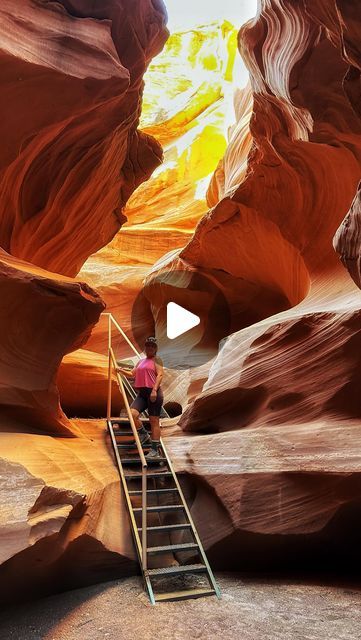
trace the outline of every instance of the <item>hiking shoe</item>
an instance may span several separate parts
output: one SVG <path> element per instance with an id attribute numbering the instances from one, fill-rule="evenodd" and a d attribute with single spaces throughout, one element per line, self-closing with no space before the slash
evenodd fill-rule
<path id="1" fill-rule="evenodd" d="M 165 463 L 162 459 L 161 461 L 162 456 L 160 452 L 155 450 L 156 449 L 151 449 L 144 458 L 149 462 L 158 462 L 158 463 L 160 467 L 164 467 Z"/>
<path id="2" fill-rule="evenodd" d="M 159 451 L 154 450 L 156 449 L 151 449 L 147 455 L 145 457 L 146 460 L 148 460 L 148 458 L 159 458 L 161 457 Z"/>

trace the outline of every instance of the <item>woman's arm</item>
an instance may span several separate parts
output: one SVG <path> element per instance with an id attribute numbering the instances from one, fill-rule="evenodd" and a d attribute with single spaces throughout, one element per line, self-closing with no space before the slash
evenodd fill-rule
<path id="1" fill-rule="evenodd" d="M 125 368 L 117 367 L 116 370 L 117 372 L 130 379 L 135 377 L 135 375 L 136 367 L 135 367 L 131 370 Z"/>

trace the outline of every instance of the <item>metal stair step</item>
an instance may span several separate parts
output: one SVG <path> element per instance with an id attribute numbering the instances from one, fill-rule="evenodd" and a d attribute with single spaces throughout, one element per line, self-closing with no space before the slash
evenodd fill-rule
<path id="1" fill-rule="evenodd" d="M 157 489 L 153 489 L 147 490 L 147 494 L 152 494 L 173 493 L 178 493 L 178 488 L 174 487 L 170 488 L 163 489 L 165 488 Z M 139 495 L 137 496 L 142 495 L 142 490 L 133 490 L 128 492 L 130 496 L 135 495 L 133 496 Z"/>
<path id="2" fill-rule="evenodd" d="M 117 418 L 112 418 L 108 421 L 113 425 L 114 424 L 125 424 L 129 425 L 130 423 L 129 418 L 126 416 L 121 416 Z M 149 418 L 147 417 L 142 417 L 141 422 L 147 424 L 149 424 Z"/>
<path id="3" fill-rule="evenodd" d="M 139 457 L 137 458 L 127 458 L 121 459 L 122 464 L 126 464 L 141 465 L 141 461 Z M 160 457 L 155 459 L 151 458 L 146 458 L 147 464 L 150 463 L 154 463 L 167 462 L 167 458 L 163 457 Z"/>
<path id="4" fill-rule="evenodd" d="M 147 507 L 147 512 L 152 512 L 173 511 L 179 511 L 184 510 L 184 505 L 180 504 L 182 505 L 169 505 L 151 506 Z M 142 507 L 133 508 L 133 512 L 136 513 L 141 513 L 142 511 Z"/>
<path id="5" fill-rule="evenodd" d="M 138 451 L 137 446 L 136 444 L 130 444 L 129 442 L 125 442 L 122 444 L 117 444 L 117 448 L 120 452 L 124 451 L 124 453 L 129 453 L 131 449 L 135 449 L 133 450 Z M 147 452 L 150 448 L 150 444 L 143 444 L 142 446 L 142 450 Z"/>
<path id="6" fill-rule="evenodd" d="M 165 568 L 148 569 L 147 573 L 151 577 L 171 575 L 175 575 L 189 573 L 207 573 L 208 571 L 206 565 L 202 564 L 195 564 L 191 565 L 184 565 L 164 567 Z"/>
<path id="7" fill-rule="evenodd" d="M 122 428 L 118 430 L 114 430 L 113 428 L 113 432 L 116 437 L 126 437 L 132 437 L 134 440 L 134 434 L 132 430 L 125 430 Z"/>
<path id="8" fill-rule="evenodd" d="M 180 591 L 169 592 L 154 594 L 155 602 L 166 601 L 171 601 L 182 600 L 201 597 L 207 596 L 216 595 L 215 590 L 208 588 L 200 588 L 196 589 L 192 589 Z"/>
<path id="9" fill-rule="evenodd" d="M 119 431 L 114 431 L 114 435 L 118 437 L 119 436 L 130 436 L 134 438 L 134 436 L 133 431 L 117 430 Z"/>
<path id="10" fill-rule="evenodd" d="M 150 554 L 158 554 L 172 552 L 177 551 L 198 550 L 199 548 L 196 543 L 182 543 L 178 544 L 150 547 L 147 548 L 147 552 Z"/>
<path id="11" fill-rule="evenodd" d="M 147 527 L 147 532 L 155 532 L 172 531 L 186 529 L 191 530 L 191 524 L 189 523 L 179 523 L 181 524 L 163 525 Z M 141 531 L 143 527 L 138 527 L 138 530 Z"/>
<path id="12" fill-rule="evenodd" d="M 173 474 L 169 471 L 164 471 L 162 472 L 147 472 L 146 474 L 147 478 L 154 478 L 161 477 L 159 478 L 169 477 L 173 477 Z M 135 473 L 133 474 L 124 474 L 125 478 L 128 479 L 141 479 L 142 477 L 142 473 Z"/>

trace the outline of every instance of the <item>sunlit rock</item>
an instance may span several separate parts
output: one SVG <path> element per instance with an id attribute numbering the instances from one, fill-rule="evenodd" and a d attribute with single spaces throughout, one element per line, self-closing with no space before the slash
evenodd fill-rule
<path id="1" fill-rule="evenodd" d="M 361 267 L 360 263 L 361 257 L 361 183 L 360 183 L 355 197 L 352 203 L 350 210 L 335 234 L 334 243 L 335 250 L 339 253 L 343 263 L 348 270 L 351 276 L 359 288 L 361 288 Z"/>
<path id="2" fill-rule="evenodd" d="M 107 260 L 121 264 L 152 264 L 168 251 L 185 245 L 190 238 L 198 221 L 207 210 L 206 193 L 212 174 L 226 151 L 229 125 L 232 124 L 232 105 L 234 86 L 237 75 L 237 29 L 226 21 L 222 24 L 207 24 L 194 30 L 172 33 L 162 53 L 153 60 L 145 77 L 146 84 L 140 124 L 142 132 L 150 135 L 161 143 L 164 153 L 164 162 L 154 173 L 151 179 L 138 188 L 129 201 L 125 210 L 128 221 L 110 244 L 92 258 Z"/>
<path id="3" fill-rule="evenodd" d="M 0 55 L 2 99 L 1 103 L 0 134 L 2 145 L 0 156 L 0 246 L 13 255 L 55 272 L 75 277 L 87 257 L 109 242 L 125 221 L 122 210 L 131 194 L 140 183 L 148 178 L 161 161 L 162 151 L 160 145 L 152 138 L 138 129 L 144 72 L 152 57 L 160 51 L 167 37 L 164 6 L 162 2 L 113 0 L 102 3 L 74 0 L 58 2 L 35 3 L 30 0 L 17 0 L 14 13 L 14 1 L 4 0 L 0 8 Z"/>
<path id="4" fill-rule="evenodd" d="M 247 326 L 225 338 L 212 365 L 207 381 L 198 389 L 179 423 L 186 435 L 175 434 L 168 441 L 177 470 L 187 473 L 194 517 L 217 566 L 232 568 L 319 568 L 351 571 L 361 563 L 353 529 L 361 508 L 361 495 L 358 480 L 360 457 L 357 449 L 360 436 L 359 380 L 360 376 L 360 299 L 358 291 L 339 265 L 331 240 L 349 208 L 350 210 L 335 239 L 337 251 L 359 285 L 359 192 L 353 201 L 360 174 L 359 66 L 360 60 L 358 42 L 359 9 L 349 3 L 283 3 L 275 1 L 263 1 L 260 15 L 240 31 L 240 47 L 250 69 L 254 103 L 251 120 L 252 148 L 248 155 L 245 180 L 233 183 L 231 163 L 228 193 L 224 168 L 214 178 L 208 195 L 213 209 L 201 220 L 190 243 L 171 266 L 182 260 L 185 269 L 219 271 L 223 268 L 230 277 L 243 269 L 248 279 L 269 278 L 269 293 L 294 276 L 288 310 Z M 275 251 L 277 234 L 293 248 L 293 252 Z M 267 269 L 262 259 L 283 255 L 285 262 Z M 268 224 L 267 252 L 258 250 Z M 260 310 L 265 301 L 259 296 Z"/>
<path id="5" fill-rule="evenodd" d="M 288 567 L 357 567 L 360 562 L 355 524 L 360 516 L 360 302 L 359 293 L 333 251 L 332 240 L 337 229 L 336 248 L 359 285 L 359 193 L 354 200 L 361 168 L 359 9 L 354 3 L 262 0 L 257 17 L 241 30 L 238 43 L 250 71 L 250 87 L 238 86 L 231 74 L 235 61 L 234 30 L 228 24 L 175 35 L 150 71 L 151 91 L 144 98 L 143 133 L 136 133 L 144 63 L 160 48 L 165 36 L 161 3 L 142 0 L 128 4 L 129 16 L 123 24 L 110 10 L 125 5 L 125 0 L 109 0 L 106 11 L 113 23 L 88 19 L 103 16 L 103 9 L 64 0 L 65 13 L 58 2 L 35 7 L 51 20 L 58 19 L 85 48 L 80 60 L 61 60 L 85 87 L 84 105 L 72 83 L 70 94 L 79 101 L 67 105 L 63 71 L 48 67 L 44 113 L 49 114 L 49 96 L 58 96 L 55 79 L 60 82 L 71 134 L 53 138 L 59 120 L 39 124 L 40 139 L 25 131 L 23 147 L 12 138 L 19 129 L 4 126 L 4 148 L 13 158 L 0 175 L 4 206 L 2 241 L 9 252 L 23 251 L 40 264 L 47 259 L 52 270 L 74 273 L 91 253 L 80 275 L 88 286 L 51 275 L 51 292 L 44 303 L 44 274 L 29 265 L 5 267 L 4 297 L 12 303 L 4 308 L 4 334 L 14 317 L 20 318 L 15 339 L 5 338 L 3 398 L 7 407 L 1 417 L 1 470 L 7 479 L 1 494 L 2 562 L 0 586 L 5 597 L 24 596 L 27 579 L 39 594 L 134 571 L 135 552 L 104 423 L 71 421 L 61 412 L 54 381 L 61 357 L 68 353 L 57 375 L 65 408 L 74 415 L 100 411 L 106 400 L 107 316 L 103 315 L 89 335 L 105 305 L 90 287 L 94 287 L 132 339 L 131 309 L 142 286 L 157 334 L 164 332 L 164 307 L 168 297 L 194 311 L 190 302 L 207 310 L 202 334 L 186 349 L 206 348 L 213 357 L 207 365 L 165 378 L 166 400 L 189 401 L 178 426 L 164 427 L 163 434 L 211 564 L 217 568 L 280 569 Z M 164 146 L 165 162 L 128 202 L 126 224 L 119 209 L 160 158 L 160 146 L 144 134 L 155 136 Z M 215 289 L 227 297 L 232 323 L 225 335 L 217 335 L 220 317 Z M 89 35 L 100 78 L 85 82 Z M 138 27 L 128 49 L 118 56 L 117 35 L 130 32 L 129 25 Z M 196 287 L 198 274 L 205 275 L 217 286 L 204 292 Z M 45 185 L 46 203 L 34 201 L 33 185 Z M 118 356 L 130 355 L 119 335 L 113 341 Z M 6 62 L 25 64 L 18 52 L 4 56 Z M 70 165 L 82 132 L 81 159 Z M 225 106 L 235 103 L 236 123 L 225 112 Z M 163 289 L 154 290 L 153 274 L 163 279 Z M 35 202 L 38 214 L 29 216 L 28 202 Z M 93 253 L 117 234 L 112 243 L 97 255 Z M 131 123 L 128 131 L 119 126 L 121 117 Z M 23 110 L 11 101 L 13 118 Z M 6 1 L 0 10 L 4 16 L 10 5 Z M 165 74 L 168 90 L 159 88 Z M 135 84 L 126 85 L 127 70 Z M 79 382 L 85 371 L 90 384 Z M 88 158 L 95 162 L 89 174 Z"/>

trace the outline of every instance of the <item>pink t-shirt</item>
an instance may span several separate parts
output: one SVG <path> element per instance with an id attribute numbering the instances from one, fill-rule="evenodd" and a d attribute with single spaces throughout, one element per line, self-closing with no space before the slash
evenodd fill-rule
<path id="1" fill-rule="evenodd" d="M 157 375 L 154 358 L 145 358 L 140 360 L 136 368 L 135 375 L 135 380 L 134 384 L 135 388 L 145 387 L 152 388 L 156 381 Z"/>

